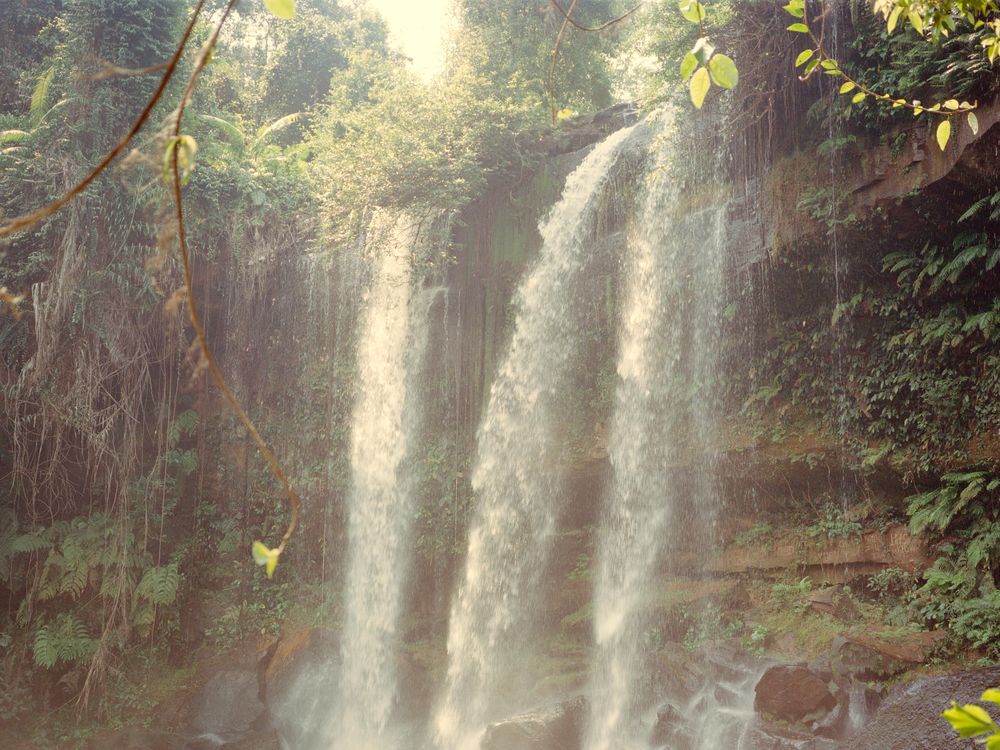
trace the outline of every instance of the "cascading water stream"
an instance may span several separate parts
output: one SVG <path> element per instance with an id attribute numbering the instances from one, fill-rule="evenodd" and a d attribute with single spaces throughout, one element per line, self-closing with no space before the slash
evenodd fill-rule
<path id="1" fill-rule="evenodd" d="M 568 384 L 579 334 L 571 314 L 578 279 L 588 266 L 587 240 L 592 236 L 600 197 L 614 164 L 632 129 L 618 131 L 595 147 L 568 179 L 561 199 L 540 227 L 543 245 L 538 262 L 519 288 L 515 329 L 504 361 L 491 389 L 490 398 L 478 437 L 478 454 L 471 481 L 479 503 L 470 533 L 464 575 L 453 603 L 448 636 L 448 669 L 444 693 L 434 718 L 434 741 L 441 750 L 470 750 L 478 747 L 483 728 L 497 707 L 499 693 L 529 616 L 538 603 L 534 600 L 554 521 L 558 491 L 555 472 L 561 448 L 554 436 L 554 415 Z"/>
<path id="2" fill-rule="evenodd" d="M 585 746 L 589 750 L 646 747 L 646 737 L 637 720 L 651 697 L 643 694 L 643 656 L 649 651 L 642 635 L 648 623 L 644 615 L 655 588 L 656 576 L 666 542 L 683 527 L 685 536 L 706 535 L 709 544 L 716 505 L 710 445 L 718 413 L 716 402 L 717 362 L 725 240 L 724 210 L 715 207 L 680 214 L 681 184 L 674 161 L 679 155 L 666 117 L 656 142 L 654 177 L 633 230 L 626 259 L 617 372 L 619 376 L 609 446 L 613 478 L 599 532 L 594 601 L 595 652 L 592 676 L 592 705 Z"/>
<path id="3" fill-rule="evenodd" d="M 358 394 L 352 415 L 351 456 L 352 485 L 349 500 L 349 556 L 344 606 L 345 620 L 341 637 L 341 662 L 337 708 L 327 733 L 336 746 L 358 750 L 383 750 L 394 744 L 386 732 L 396 698 L 396 672 L 397 631 L 409 563 L 413 503 L 411 482 L 399 475 L 420 419 L 414 396 L 427 339 L 428 312 L 437 290 L 413 291 L 412 267 L 419 225 L 408 215 L 378 214 L 369 229 L 376 255 L 372 282 L 366 298 L 357 341 Z"/>

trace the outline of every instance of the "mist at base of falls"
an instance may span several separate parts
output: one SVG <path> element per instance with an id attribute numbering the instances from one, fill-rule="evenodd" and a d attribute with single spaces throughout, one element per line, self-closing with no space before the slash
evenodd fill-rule
<path id="1" fill-rule="evenodd" d="M 343 624 L 337 653 L 303 679 L 288 710 L 316 729 L 291 750 L 427 747 L 436 750 L 506 750 L 500 721 L 547 702 L 571 697 L 566 688 L 546 687 L 544 646 L 556 632 L 546 614 L 567 533 L 567 514 L 574 514 L 562 467 L 577 459 L 582 434 L 572 429 L 577 389 L 605 388 L 610 479 L 592 490 L 595 507 L 585 560 L 594 573 L 577 585 L 590 613 L 589 646 L 573 655 L 587 710 L 574 729 L 579 750 L 636 750 L 653 746 L 655 714 L 666 698 L 683 716 L 684 750 L 720 750 L 744 732 L 752 712 L 754 667 L 734 664 L 725 679 L 708 680 L 690 696 L 653 668 L 647 638 L 661 574 L 671 568 L 671 547 L 712 546 L 716 508 L 711 445 L 719 418 L 718 371 L 727 241 L 726 205 L 681 210 L 686 152 L 677 144 L 669 115 L 658 113 L 637 124 L 619 129 L 581 155 L 566 176 L 560 196 L 539 222 L 539 252 L 517 284 L 495 376 L 482 409 L 470 469 L 472 518 L 447 617 L 439 626 L 446 645 L 440 670 L 419 687 L 421 711 L 403 720 L 400 706 L 413 684 L 401 685 L 399 669 L 406 649 L 408 554 L 418 509 L 414 491 L 422 478 L 407 454 L 422 451 L 422 423 L 441 418 L 421 398 L 428 378 L 454 355 L 447 345 L 462 335 L 461 319 L 434 307 L 434 298 L 449 293 L 420 279 L 418 227 L 411 217 L 384 212 L 371 223 L 372 264 L 358 319 L 357 381 L 352 432 L 352 482 Z M 696 473 L 673 471 L 693 450 L 704 456 Z M 618 362 L 607 376 L 587 370 L 594 356 Z M 603 308 L 588 297 L 596 281 L 608 290 Z M 720 693 L 736 697 L 716 706 Z"/>

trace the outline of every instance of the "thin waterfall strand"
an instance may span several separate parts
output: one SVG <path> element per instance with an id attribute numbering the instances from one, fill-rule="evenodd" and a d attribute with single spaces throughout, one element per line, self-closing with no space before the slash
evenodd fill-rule
<path id="1" fill-rule="evenodd" d="M 409 484 L 398 475 L 408 451 L 415 422 L 407 394 L 415 350 L 424 345 L 427 305 L 413 304 L 412 260 L 418 225 L 408 217 L 379 214 L 371 225 L 376 253 L 373 277 L 360 326 L 357 361 L 359 389 L 352 420 L 351 455 L 352 486 L 349 502 L 349 557 L 341 650 L 342 658 L 338 720 L 331 729 L 341 746 L 359 750 L 382 750 L 391 744 L 385 733 L 396 698 L 396 658 L 398 621 L 409 558 L 412 500 Z"/>
<path id="2" fill-rule="evenodd" d="M 568 179 L 561 199 L 540 227 L 543 245 L 538 262 L 519 288 L 515 329 L 504 361 L 491 390 L 489 403 L 479 431 L 477 459 L 471 481 L 478 499 L 477 514 L 470 530 L 465 571 L 452 607 L 447 647 L 449 660 L 445 693 L 434 718 L 435 742 L 443 750 L 478 749 L 480 736 L 497 703 L 500 687 L 510 668 L 508 658 L 520 643 L 524 629 L 538 603 L 534 599 L 554 522 L 559 447 L 553 435 L 553 413 L 567 388 L 579 337 L 571 313 L 578 280 L 587 267 L 588 239 L 592 236 L 599 200 L 615 161 L 632 128 L 617 131 L 595 147 Z"/>
<path id="3" fill-rule="evenodd" d="M 591 711 L 585 746 L 590 750 L 646 746 L 637 720 L 646 696 L 642 696 L 644 606 L 653 589 L 664 542 L 677 518 L 680 496 L 704 514 L 688 528 L 710 529 L 715 502 L 709 467 L 704 465 L 682 489 L 675 467 L 694 449 L 706 447 L 715 418 L 714 393 L 723 249 L 723 211 L 715 208 L 677 217 L 678 181 L 671 173 L 672 139 L 660 130 L 655 179 L 649 187 L 626 257 L 617 386 L 609 449 L 614 474 L 599 533 L 594 612 L 595 651 Z"/>

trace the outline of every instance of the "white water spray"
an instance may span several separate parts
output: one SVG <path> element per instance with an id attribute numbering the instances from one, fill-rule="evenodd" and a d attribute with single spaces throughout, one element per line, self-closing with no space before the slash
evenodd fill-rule
<path id="1" fill-rule="evenodd" d="M 535 608 L 539 576 L 544 566 L 555 517 L 558 492 L 556 470 L 560 449 L 554 434 L 554 414 L 569 384 L 579 337 L 571 312 L 580 276 L 585 272 L 599 201 L 612 168 L 632 128 L 618 131 L 596 146 L 567 180 L 561 200 L 540 227 L 543 245 L 537 264 L 521 285 L 517 296 L 515 329 L 504 361 L 491 390 L 489 403 L 478 436 L 478 455 L 471 481 L 479 502 L 470 533 L 465 571 L 452 607 L 448 639 L 449 662 L 445 692 L 434 718 L 434 740 L 441 750 L 474 750 L 488 721 L 498 708 L 501 687 L 511 668 L 509 656 L 521 645 L 528 617 Z"/>
<path id="2" fill-rule="evenodd" d="M 643 636 L 648 599 L 652 598 L 664 544 L 673 527 L 686 526 L 688 535 L 711 527 L 715 502 L 709 466 L 702 453 L 708 447 L 715 418 L 716 351 L 718 346 L 724 241 L 721 209 L 708 209 L 678 215 L 678 199 L 682 194 L 673 164 L 675 151 L 668 123 L 660 129 L 654 174 L 626 256 L 617 388 L 609 449 L 614 475 L 599 533 L 594 602 L 595 653 L 592 682 L 592 707 L 585 745 L 590 750 L 646 747 L 645 731 L 637 722 L 644 707 L 642 657 L 649 651 Z M 682 501 L 697 511 L 699 518 L 680 518 L 678 506 Z"/>
<path id="3" fill-rule="evenodd" d="M 417 243 L 418 223 L 406 215 L 378 214 L 369 228 L 370 244 L 375 250 L 373 278 L 365 300 L 357 341 L 358 394 L 352 417 L 351 456 L 352 485 L 349 501 L 349 558 L 344 608 L 345 619 L 341 640 L 341 666 L 336 721 L 329 725 L 328 734 L 336 746 L 360 750 L 384 750 L 394 744 L 387 731 L 396 698 L 397 631 L 409 563 L 413 504 L 411 483 L 400 473 L 418 423 L 418 411 L 413 402 L 427 338 L 427 318 L 434 291 L 413 292 L 413 257 Z"/>

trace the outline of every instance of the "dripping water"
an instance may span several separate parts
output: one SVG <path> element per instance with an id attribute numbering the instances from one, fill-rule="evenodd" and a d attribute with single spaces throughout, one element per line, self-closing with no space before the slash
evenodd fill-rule
<path id="1" fill-rule="evenodd" d="M 511 677 L 511 656 L 524 641 L 524 630 L 537 603 L 535 598 L 554 523 L 558 490 L 554 466 L 558 466 L 560 449 L 555 436 L 555 413 L 570 383 L 580 332 L 573 315 L 575 295 L 590 256 L 587 240 L 593 235 L 601 196 L 612 168 L 633 128 L 618 131 L 596 146 L 568 178 L 561 199 L 540 227 L 543 245 L 537 264 L 522 283 L 517 296 L 515 326 L 507 353 L 491 389 L 488 406 L 478 434 L 478 447 L 472 482 L 478 506 L 469 535 L 465 569 L 452 607 L 448 638 L 448 671 L 443 695 L 434 717 L 434 742 L 444 750 L 476 749 L 486 722 L 499 711 L 503 686 Z"/>
<path id="2" fill-rule="evenodd" d="M 717 365 L 721 312 L 725 206 L 678 213 L 682 193 L 674 162 L 678 156 L 666 117 L 658 136 L 655 170 L 625 260 L 624 298 L 621 314 L 617 388 L 609 448 L 613 478 L 599 532 L 594 611 L 595 652 L 592 682 L 592 707 L 585 747 L 591 750 L 644 747 L 646 731 L 638 721 L 651 696 L 643 693 L 650 676 L 644 673 L 646 614 L 654 592 L 665 540 L 687 537 L 683 546 L 690 547 L 694 536 L 711 545 L 718 493 L 715 489 L 713 447 L 718 416 Z"/>

